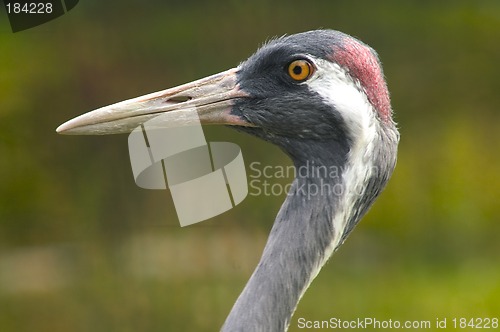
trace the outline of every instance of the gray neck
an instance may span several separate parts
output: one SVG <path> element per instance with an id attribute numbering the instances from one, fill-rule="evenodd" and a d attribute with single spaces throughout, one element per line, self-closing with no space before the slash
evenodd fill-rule
<path id="1" fill-rule="evenodd" d="M 272 228 L 270 235 L 259 264 L 233 307 L 221 331 L 285 331 L 290 323 L 291 317 L 302 295 L 329 257 L 344 240 L 371 205 L 384 187 L 391 175 L 396 162 L 396 153 L 399 135 L 393 123 L 379 129 L 376 138 L 365 146 L 355 146 L 349 150 L 342 150 L 340 146 L 329 150 L 325 148 L 323 152 L 315 155 L 327 156 L 329 151 L 336 151 L 336 155 L 332 155 L 315 165 L 331 165 L 329 170 L 340 170 L 336 177 L 330 173 L 325 177 L 298 174 Z M 296 163 L 300 158 L 300 151 L 313 151 L 300 149 L 296 155 L 291 154 Z M 312 189 L 317 187 L 319 191 L 313 194 Z M 365 158 L 369 151 L 370 158 Z"/>
<path id="2" fill-rule="evenodd" d="M 332 220 L 336 197 L 332 192 L 313 195 L 313 187 L 321 190 L 321 186 L 332 186 L 338 181 L 330 179 L 326 183 L 325 179 L 297 177 L 294 181 L 288 196 L 281 209 L 274 224 L 260 261 L 252 276 L 231 311 L 222 329 L 224 331 L 284 331 L 288 327 L 292 315 L 300 298 L 325 261 L 328 249 L 334 239 Z"/>

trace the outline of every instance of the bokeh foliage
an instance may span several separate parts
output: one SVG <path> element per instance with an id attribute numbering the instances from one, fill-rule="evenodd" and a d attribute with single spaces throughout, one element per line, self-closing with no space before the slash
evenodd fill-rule
<path id="1" fill-rule="evenodd" d="M 257 261 L 271 223 L 284 197 L 248 197 L 240 206 L 212 220 L 180 230 L 169 194 L 136 188 L 129 168 L 126 136 L 86 137 L 63 137 L 55 134 L 55 127 L 70 118 L 106 104 L 176 85 L 235 66 L 270 37 L 318 28 L 332 28 L 352 34 L 376 48 L 383 62 L 401 135 L 398 165 L 388 188 L 343 247 L 325 267 L 300 304 L 292 322 L 291 331 L 297 331 L 297 318 L 317 319 L 369 317 L 434 321 L 444 317 L 500 317 L 500 207 L 499 202 L 500 78 L 500 3 L 496 1 L 378 1 L 348 2 L 240 1 L 214 2 L 191 1 L 105 2 L 86 0 L 62 18 L 36 28 L 12 35 L 3 19 L 0 26 L 0 331 L 217 331 Z M 231 141 L 241 145 L 247 165 L 255 160 L 265 165 L 290 165 L 279 149 L 226 128 L 206 128 L 207 139 Z M 278 184 L 290 179 L 275 179 Z"/>

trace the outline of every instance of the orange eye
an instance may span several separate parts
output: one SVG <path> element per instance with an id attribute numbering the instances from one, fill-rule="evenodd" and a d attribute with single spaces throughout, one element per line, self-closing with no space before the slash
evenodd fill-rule
<path id="1" fill-rule="evenodd" d="M 294 60 L 296 61 L 291 62 L 288 67 L 288 73 L 290 77 L 296 81 L 303 81 L 307 79 L 313 74 L 314 70 L 314 68 L 311 63 L 305 60 Z"/>

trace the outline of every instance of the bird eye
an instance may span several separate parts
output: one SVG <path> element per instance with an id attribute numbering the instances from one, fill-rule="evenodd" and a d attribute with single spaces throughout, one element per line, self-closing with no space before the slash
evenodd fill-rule
<path id="1" fill-rule="evenodd" d="M 288 67 L 288 73 L 290 77 L 294 80 L 299 82 L 303 81 L 307 79 L 312 75 L 314 71 L 314 67 L 313 66 L 309 61 L 301 59 L 302 60 L 296 60 L 291 62 Z"/>

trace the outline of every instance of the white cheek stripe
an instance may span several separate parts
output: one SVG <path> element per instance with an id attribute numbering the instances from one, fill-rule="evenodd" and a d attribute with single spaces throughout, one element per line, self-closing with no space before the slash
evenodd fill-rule
<path id="1" fill-rule="evenodd" d="M 342 187 L 344 191 L 341 195 L 337 211 L 335 211 L 332 223 L 334 234 L 332 241 L 326 249 L 324 256 L 320 258 L 311 276 L 310 283 L 314 279 L 333 252 L 340 244 L 341 238 L 353 211 L 355 202 L 359 196 L 364 194 L 366 183 L 373 171 L 373 164 L 370 157 L 373 152 L 373 146 L 377 133 L 377 122 L 375 116 L 375 112 L 370 102 L 358 83 L 354 82 L 339 65 L 330 62 L 322 59 L 315 58 L 314 61 L 317 67 L 315 74 L 306 83 L 311 90 L 319 94 L 325 102 L 335 107 L 345 122 L 347 131 L 352 143 L 342 177 Z"/>

